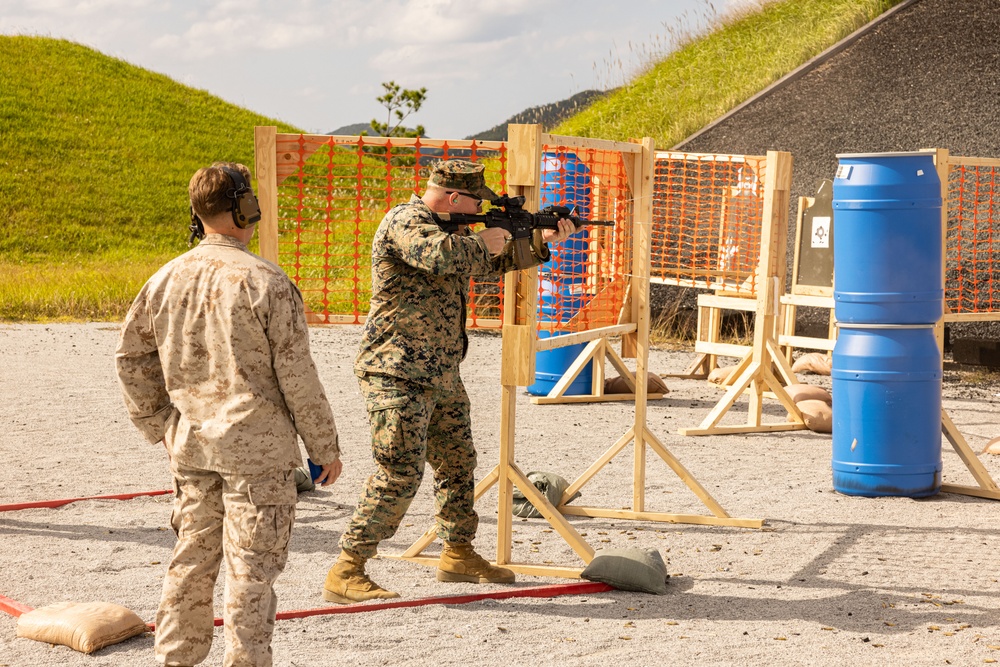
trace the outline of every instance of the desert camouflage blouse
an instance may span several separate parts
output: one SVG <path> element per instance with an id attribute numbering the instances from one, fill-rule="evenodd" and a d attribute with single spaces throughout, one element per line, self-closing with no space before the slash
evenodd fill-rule
<path id="1" fill-rule="evenodd" d="M 311 356 L 301 293 L 278 267 L 253 254 L 233 237 L 213 234 L 206 237 L 197 247 L 165 265 L 144 285 L 126 316 L 116 352 L 117 371 L 130 418 L 151 443 L 165 441 L 173 462 L 197 468 L 245 475 L 302 466 L 296 434 L 300 435 L 313 462 L 328 465 L 340 455 L 334 418 Z"/>

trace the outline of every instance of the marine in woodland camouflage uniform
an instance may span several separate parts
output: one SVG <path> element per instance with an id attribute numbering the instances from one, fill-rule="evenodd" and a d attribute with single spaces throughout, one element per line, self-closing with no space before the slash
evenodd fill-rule
<path id="1" fill-rule="evenodd" d="M 166 576 L 156 620 L 155 658 L 168 665 L 194 665 L 208 656 L 213 634 L 213 591 L 223 555 L 227 565 L 224 615 L 225 665 L 270 665 L 276 602 L 273 585 L 286 563 L 296 497 L 293 469 L 303 464 L 297 439 L 300 435 L 312 460 L 329 468 L 334 479 L 340 470 L 338 439 L 334 418 L 310 354 L 303 304 L 299 291 L 278 267 L 249 252 L 245 246 L 254 228 L 212 234 L 225 220 L 231 203 L 232 181 L 217 164 L 196 173 L 191 182 L 193 211 L 201 216 L 209 233 L 197 247 L 165 265 L 144 285 L 126 316 L 116 353 L 117 369 L 129 416 L 148 441 L 167 446 L 176 496 L 170 522 L 178 538 Z M 247 168 L 229 163 L 235 169 L 249 181 Z"/>
<path id="2" fill-rule="evenodd" d="M 378 543 L 395 533 L 420 484 L 426 461 L 433 467 L 438 536 L 447 543 L 469 544 L 475 536 L 479 519 L 474 508 L 474 469 L 477 463 L 470 422 L 470 404 L 458 369 L 468 347 L 465 325 L 470 276 L 496 277 L 515 268 L 511 242 L 493 257 L 478 234 L 444 232 L 432 217 L 432 209 L 416 196 L 387 212 L 376 232 L 372 243 L 372 299 L 355 368 L 369 414 L 373 453 L 378 469 L 368 480 L 339 546 L 367 560 L 376 553 Z M 482 165 L 457 159 L 435 164 L 427 184 L 454 190 L 465 190 L 484 200 L 497 197 L 484 183 Z M 531 251 L 538 265 L 550 258 L 547 246 L 537 231 Z"/>

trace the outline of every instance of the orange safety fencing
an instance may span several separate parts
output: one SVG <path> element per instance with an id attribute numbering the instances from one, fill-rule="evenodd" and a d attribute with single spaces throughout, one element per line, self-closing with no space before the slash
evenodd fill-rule
<path id="1" fill-rule="evenodd" d="M 278 214 L 278 262 L 299 288 L 315 323 L 361 323 L 367 315 L 371 293 L 371 242 L 378 224 L 389 209 L 423 192 L 427 175 L 426 165 L 430 160 L 460 158 L 485 163 L 487 184 L 498 193 L 506 189 L 506 145 L 502 142 L 293 134 L 276 135 L 276 163 Z M 502 281 L 472 281 L 469 302 L 469 327 L 498 327 L 502 318 Z"/>
<path id="2" fill-rule="evenodd" d="M 945 255 L 945 303 L 950 312 L 945 317 L 946 321 L 952 315 L 964 315 L 961 320 L 998 319 L 988 315 L 1000 313 L 1000 160 L 977 158 L 950 157 L 948 175 L 948 219 Z"/>
<path id="3" fill-rule="evenodd" d="M 724 155 L 658 151 L 655 156 L 651 281 L 657 283 L 711 289 L 736 296 L 755 297 L 757 292 L 756 275 L 760 254 L 766 157 L 760 156 Z"/>
<path id="4" fill-rule="evenodd" d="M 568 206 L 576 216 L 588 220 L 614 221 L 615 225 L 585 227 L 551 249 L 552 260 L 538 268 L 538 329 L 554 332 L 580 331 L 618 324 L 625 300 L 631 268 L 630 225 L 632 220 L 634 195 L 626 172 L 625 157 L 620 151 L 545 143 L 542 148 L 541 169 L 540 208 L 552 205 Z"/>

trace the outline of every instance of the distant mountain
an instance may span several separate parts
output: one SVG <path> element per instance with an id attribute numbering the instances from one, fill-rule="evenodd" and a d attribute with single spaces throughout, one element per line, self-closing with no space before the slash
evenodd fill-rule
<path id="1" fill-rule="evenodd" d="M 589 90 L 578 93 L 567 99 L 560 101 L 529 108 L 511 117 L 502 123 L 480 133 L 465 138 L 469 139 L 499 141 L 507 141 L 507 124 L 540 124 L 546 132 L 565 119 L 581 111 L 603 96 L 614 92 L 614 90 L 605 91 Z"/>
<path id="2" fill-rule="evenodd" d="M 365 123 L 356 123 L 340 127 L 327 133 L 331 135 L 353 136 L 360 135 L 361 131 L 366 131 L 371 135 L 371 126 L 369 121 Z"/>
<path id="3" fill-rule="evenodd" d="M 583 110 L 600 97 L 614 92 L 614 90 L 605 91 L 589 90 L 584 91 L 564 100 L 529 108 L 511 117 L 502 123 L 480 133 L 466 137 L 466 139 L 501 141 L 507 141 L 507 125 L 511 123 L 520 124 L 540 124 L 546 132 L 569 117 Z M 371 132 L 370 123 L 354 123 L 332 130 L 327 134 L 351 136 L 359 135 L 363 131 Z"/>

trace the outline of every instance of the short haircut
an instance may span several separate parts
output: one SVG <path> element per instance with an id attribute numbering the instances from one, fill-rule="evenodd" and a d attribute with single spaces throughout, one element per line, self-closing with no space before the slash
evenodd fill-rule
<path id="1" fill-rule="evenodd" d="M 235 186 L 231 178 L 223 171 L 222 167 L 227 167 L 241 172 L 248 185 L 251 177 L 249 169 L 242 164 L 230 162 L 216 162 L 210 166 L 199 169 L 192 177 L 189 183 L 189 195 L 190 203 L 196 215 L 207 217 L 214 216 L 231 210 L 234 202 L 233 198 L 227 196 L 227 192 L 231 192 Z"/>

